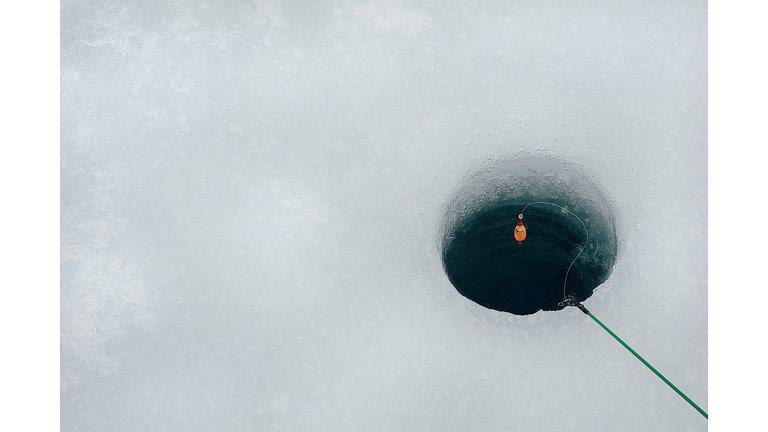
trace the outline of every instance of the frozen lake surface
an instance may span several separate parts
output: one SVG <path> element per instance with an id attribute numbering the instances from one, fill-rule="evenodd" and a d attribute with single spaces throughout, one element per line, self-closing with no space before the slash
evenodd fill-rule
<path id="1" fill-rule="evenodd" d="M 582 172 L 616 212 L 617 255 L 612 274 L 584 305 L 703 409 L 708 412 L 707 346 L 707 2 L 649 2 L 571 1 L 518 2 L 369 0 L 181 2 L 64 0 L 61 4 L 61 425 L 62 431 L 145 430 L 417 431 L 488 430 L 705 431 L 708 422 L 586 316 L 574 308 L 520 316 L 484 308 L 460 295 L 442 271 L 440 221 L 454 192 L 474 170 L 526 157 L 563 161 L 541 176 Z"/>

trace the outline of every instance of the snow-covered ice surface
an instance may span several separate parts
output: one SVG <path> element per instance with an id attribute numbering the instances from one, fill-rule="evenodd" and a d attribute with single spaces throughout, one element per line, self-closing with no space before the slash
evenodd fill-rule
<path id="1" fill-rule="evenodd" d="M 619 252 L 613 274 L 585 304 L 602 321 L 706 411 L 707 403 L 707 6 L 705 1 L 550 1 L 532 2 L 375 0 L 186 2 L 64 0 L 61 6 L 61 426 L 63 431 L 192 430 L 372 431 L 387 430 L 508 430 L 703 431 L 707 421 L 592 321 L 574 308 L 521 317 L 482 308 L 456 293 L 441 270 L 438 233 L 441 214 L 456 185 L 477 166 L 524 155 L 561 158 L 588 174 L 616 210 Z"/>

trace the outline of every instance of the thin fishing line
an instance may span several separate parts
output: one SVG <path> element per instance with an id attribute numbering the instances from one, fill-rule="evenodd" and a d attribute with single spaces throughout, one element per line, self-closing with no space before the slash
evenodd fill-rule
<path id="1" fill-rule="evenodd" d="M 569 213 L 578 219 L 582 225 L 585 231 L 586 236 L 586 240 L 580 251 L 576 256 L 569 266 L 566 273 L 564 281 L 563 290 L 564 298 L 568 297 L 567 296 L 566 289 L 567 279 L 571 268 L 575 262 L 584 250 L 589 240 L 589 236 L 588 231 L 584 223 L 577 215 L 565 208 L 556 204 L 548 202 L 534 202 L 526 205 L 523 209 L 520 214 L 524 216 L 524 212 L 527 208 L 529 206 L 537 204 L 547 204 L 552 205 L 561 209 Z"/>

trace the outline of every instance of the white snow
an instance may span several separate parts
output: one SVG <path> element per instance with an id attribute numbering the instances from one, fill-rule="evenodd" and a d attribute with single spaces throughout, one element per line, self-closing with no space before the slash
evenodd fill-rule
<path id="1" fill-rule="evenodd" d="M 456 185 L 477 166 L 523 154 L 559 158 L 588 173 L 616 209 L 620 253 L 612 277 L 584 304 L 603 322 L 706 411 L 708 407 L 707 196 L 707 2 L 618 2 L 603 1 L 491 2 L 341 1 L 169 2 L 65 0 L 61 6 L 61 430 L 424 430 L 707 430 L 707 421 L 593 322 L 575 309 L 519 317 L 485 309 L 459 295 L 443 275 L 437 246 L 440 217 Z"/>

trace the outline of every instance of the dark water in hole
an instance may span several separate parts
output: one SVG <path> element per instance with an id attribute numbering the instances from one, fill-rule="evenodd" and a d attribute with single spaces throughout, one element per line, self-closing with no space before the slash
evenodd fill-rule
<path id="1" fill-rule="evenodd" d="M 531 314 L 541 310 L 562 310 L 558 303 L 564 299 L 564 281 L 568 268 L 579 253 L 587 238 L 584 227 L 573 215 L 554 206 L 543 204 L 530 205 L 525 211 L 523 222 L 527 230 L 527 238 L 521 243 L 515 241 L 513 233 L 520 212 L 530 201 L 479 208 L 475 213 L 456 224 L 444 243 L 443 260 L 445 271 L 452 284 L 464 296 L 486 307 L 519 315 Z M 566 294 L 575 294 L 581 301 L 591 296 L 595 288 L 608 278 L 616 256 L 616 240 L 613 228 L 600 226 L 604 221 L 596 220 L 583 212 L 569 208 L 583 220 L 589 231 L 589 242 L 567 275 Z"/>

